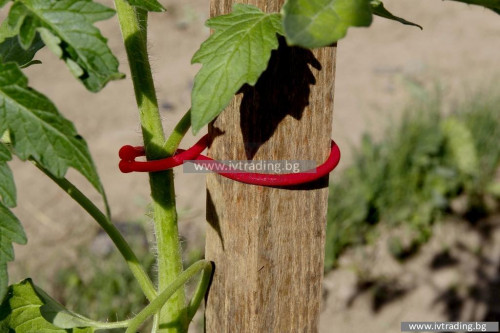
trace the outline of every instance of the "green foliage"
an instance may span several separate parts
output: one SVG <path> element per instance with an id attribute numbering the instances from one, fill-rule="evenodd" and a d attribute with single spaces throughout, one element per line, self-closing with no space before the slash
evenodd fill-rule
<path id="1" fill-rule="evenodd" d="M 120 269 L 106 264 L 92 279 L 84 280 L 79 273 L 68 276 L 78 290 L 62 296 L 66 302 L 82 306 L 85 313 L 91 312 L 93 299 L 113 310 L 105 317 L 136 312 L 123 304 L 145 305 L 145 298 L 132 287 L 133 276 L 151 301 L 158 293 L 127 243 L 105 215 L 73 185 L 63 178 L 70 166 L 81 173 L 106 198 L 85 141 L 78 135 L 72 123 L 63 117 L 47 97 L 28 87 L 28 82 L 21 69 L 34 63 L 35 54 L 45 45 L 66 64 L 71 73 L 90 91 L 98 92 L 111 80 L 122 78 L 117 61 L 95 23 L 111 17 L 115 11 L 90 0 L 13 0 L 7 17 L 0 28 L 0 221 L 0 300 L 0 330 L 22 332 L 94 332 L 86 326 L 111 328 L 108 324 L 94 322 L 65 309 L 29 280 L 11 286 L 6 296 L 7 262 L 14 259 L 12 243 L 25 244 L 26 238 L 20 223 L 10 210 L 17 203 L 12 173 L 7 164 L 13 153 L 23 160 L 30 159 L 85 209 L 109 234 L 134 273 L 119 274 Z M 450 198 L 464 191 L 480 203 L 486 190 L 498 194 L 498 185 L 490 181 L 500 159 L 499 134 L 491 132 L 489 137 L 478 139 L 474 121 L 498 124 L 498 115 L 485 114 L 483 119 L 458 115 L 443 122 L 436 112 L 420 112 L 418 117 L 408 115 L 400 129 L 380 145 L 365 137 L 361 154 L 356 159 L 357 168 L 351 168 L 333 193 L 335 204 L 329 213 L 328 243 L 327 265 L 331 265 L 344 247 L 366 240 L 374 224 L 382 221 L 391 225 L 407 221 L 416 234 L 411 247 L 429 239 L 431 223 L 447 208 Z M 344 37 L 349 27 L 369 26 L 376 15 L 410 25 L 417 25 L 392 14 L 377 0 L 288 0 L 281 13 L 264 13 L 254 6 L 235 5 L 231 14 L 210 19 L 206 25 L 216 31 L 193 56 L 192 62 L 203 64 L 194 82 L 191 112 L 193 131 L 197 132 L 219 114 L 244 84 L 254 85 L 266 68 L 272 52 L 278 47 L 278 35 L 285 36 L 289 44 L 311 48 L 329 45 Z M 134 84 L 144 130 L 159 129 L 145 135 L 145 146 L 164 140 L 148 59 L 146 34 L 143 27 L 147 12 L 165 10 L 157 0 L 117 0 L 116 4 L 132 71 Z M 129 331 L 135 330 L 150 316 L 160 312 L 160 324 L 175 321 L 179 330 L 187 330 L 186 312 L 182 286 L 201 269 L 205 272 L 196 293 L 195 309 L 206 291 L 211 271 L 210 262 L 198 262 L 183 272 L 176 237 L 170 243 L 158 241 L 158 261 L 161 265 L 170 260 L 175 263 L 160 270 L 158 289 L 164 291 L 131 321 L 111 324 L 116 328 L 130 325 Z M 156 184 L 165 184 L 166 191 L 152 185 L 156 224 L 161 236 L 177 224 L 175 209 L 168 204 L 175 197 L 171 173 L 158 174 Z M 499 0 L 456 0 L 481 5 L 500 13 Z M 405 253 L 404 245 L 397 241 L 390 243 L 394 253 Z M 80 296 L 93 290 L 92 301 Z M 170 275 L 179 275 L 172 285 L 165 289 L 171 281 Z M 170 296 L 176 292 L 178 296 L 164 307 Z M 112 291 L 106 297 L 100 293 L 101 289 Z M 0 0 L 0 7 L 5 6 L 9 0 Z M 495 137 L 494 145 L 485 141 Z M 110 306 L 102 295 L 113 302 Z"/>
<path id="2" fill-rule="evenodd" d="M 450 156 L 455 163 L 458 170 L 465 175 L 469 175 L 472 176 L 477 173 L 479 165 L 473 135 L 465 123 L 456 117 L 450 117 L 441 123 L 441 129 L 447 141 L 447 145 Z"/>
<path id="3" fill-rule="evenodd" d="M 478 170 L 465 184 L 465 189 L 469 195 L 472 204 L 483 205 L 485 191 L 495 194 L 494 188 L 500 185 L 497 179 L 495 183 L 495 176 L 500 162 L 500 113 L 498 105 L 500 105 L 500 98 L 482 93 L 476 97 L 470 98 L 471 102 L 463 106 L 457 116 L 460 121 L 465 124 L 472 134 L 476 151 Z M 474 110 L 474 112 L 468 112 L 468 110 Z"/>
<path id="4" fill-rule="evenodd" d="M 289 45 L 296 45 L 308 48 L 316 48 L 330 45 L 345 37 L 350 27 L 366 27 L 371 25 L 373 16 L 374 15 L 399 22 L 403 24 L 416 26 L 422 29 L 419 25 L 406 20 L 400 17 L 395 16 L 386 9 L 381 1 L 377 0 L 318 0 L 314 1 L 302 0 L 288 0 L 283 7 L 283 23 L 286 37 Z"/>
<path id="5" fill-rule="evenodd" d="M 93 332 L 92 328 L 98 329 L 103 332 L 111 328 L 76 313 L 83 313 L 92 318 L 100 318 L 106 323 L 120 319 L 127 319 L 140 311 L 148 303 L 134 277 L 124 264 L 118 252 L 112 250 L 110 241 L 104 242 L 108 237 L 103 233 L 98 233 L 99 242 L 94 246 L 95 252 L 82 247 L 79 254 L 79 262 L 65 268 L 59 272 L 52 289 L 56 289 L 55 295 L 61 300 L 64 306 L 49 296 L 29 279 L 23 281 L 10 287 L 8 296 L 0 308 L 0 333 L 2 325 L 20 332 L 32 333 L 45 332 L 41 329 L 52 329 L 56 332 Z M 147 268 L 149 274 L 153 273 L 154 267 L 154 257 L 149 250 L 143 228 L 136 225 L 127 223 L 119 227 L 130 237 L 127 237 L 131 244 L 137 250 L 142 262 Z M 25 318 L 32 319 L 33 325 L 26 327 L 20 325 Z M 89 327 L 85 330 L 74 328 Z"/>
<path id="6" fill-rule="evenodd" d="M 431 225 L 444 214 L 450 211 L 450 201 L 461 194 L 469 197 L 470 209 L 474 209 L 473 205 L 482 205 L 488 193 L 488 188 L 493 188 L 495 172 L 500 164 L 500 98 L 489 98 L 473 97 L 474 104 L 465 104 L 451 116 L 443 118 L 440 103 L 426 96 L 433 101 L 419 105 L 408 110 L 401 123 L 388 129 L 385 138 L 377 143 L 369 135 L 365 135 L 360 149 L 356 151 L 353 164 L 341 174 L 336 176 L 337 181 L 331 185 L 329 203 L 326 252 L 326 269 L 334 266 L 340 253 L 349 246 L 364 243 L 376 235 L 376 225 L 383 223 L 391 228 L 402 224 L 413 237 L 405 243 L 399 239 L 391 239 L 389 245 L 392 253 L 399 258 L 403 258 L 415 251 L 431 237 Z"/>
<path id="7" fill-rule="evenodd" d="M 216 17 L 207 21 L 207 26 L 215 30 L 214 34 L 203 43 L 192 59 L 192 63 L 201 63 L 203 66 L 196 76 L 192 93 L 192 107 L 191 111 L 193 132 L 197 132 L 216 117 L 229 103 L 236 92 L 245 84 L 254 85 L 261 74 L 266 68 L 271 55 L 271 51 L 278 47 L 277 34 L 283 34 L 281 23 L 281 16 L 277 14 L 265 14 L 254 6 L 235 4 L 231 14 Z"/>
<path id="8" fill-rule="evenodd" d="M 14 63 L 0 64 L 0 134 L 9 131 L 10 139 L 14 152 L 20 159 L 25 160 L 29 158 L 33 159 L 55 176 L 59 178 L 63 177 L 69 167 L 73 167 L 88 179 L 98 191 L 102 191 L 102 187 L 91 157 L 85 142 L 77 133 L 72 123 L 63 117 L 49 99 L 43 95 L 28 87 L 28 80 Z"/>
<path id="9" fill-rule="evenodd" d="M 12 245 L 12 241 L 21 244 L 26 244 L 26 237 L 22 227 L 15 215 L 2 203 L 0 203 L 0 230 L 1 234 L 0 241 L 0 299 L 3 299 L 8 285 L 7 262 L 14 260 L 14 253 Z"/>
<path id="10" fill-rule="evenodd" d="M 498 14 L 500 14 L 500 0 L 451 0 L 464 3 L 472 5 L 476 5 L 484 7 L 492 10 Z"/>
<path id="11" fill-rule="evenodd" d="M 0 27 L 0 63 L 15 62 L 21 67 L 26 67 L 35 63 L 40 63 L 37 61 L 32 61 L 37 51 L 41 49 L 44 45 L 38 33 L 36 34 L 32 43 L 26 50 L 22 47 L 15 31 L 9 27 L 7 20 L 5 20 Z"/>
<path id="12" fill-rule="evenodd" d="M 58 178 L 63 178 L 69 167 L 73 167 L 86 177 L 104 197 L 104 192 L 86 144 L 84 140 L 78 135 L 72 123 L 61 115 L 49 99 L 28 87 L 26 78 L 14 62 L 0 63 L 0 133 L 8 133 L 7 138 L 15 154 L 22 160 L 30 158 Z M 6 163 L 10 158 L 10 152 L 4 144 L 0 144 L 0 193 L 3 201 L 0 205 L 0 227 L 2 231 L 0 242 L 0 296 L 4 295 L 7 283 L 6 262 L 13 260 L 14 256 L 11 243 L 14 242 L 24 244 L 26 240 L 23 230 L 17 219 L 7 207 L 15 207 L 15 188 L 11 172 Z"/>
<path id="13" fill-rule="evenodd" d="M 2 22 L 0 26 L 0 62 L 4 63 L 9 62 L 15 62 L 21 67 L 27 67 L 32 63 L 40 63 L 36 61 L 31 62 L 37 51 L 43 48 L 44 44 L 39 34 L 36 34 L 32 44 L 26 50 L 21 44 L 20 39 L 18 36 L 18 29 L 16 27 L 12 28 L 7 19 Z"/>
<path id="14" fill-rule="evenodd" d="M 331 45 L 345 36 L 350 27 L 370 27 L 374 15 L 421 28 L 419 25 L 394 15 L 388 11 L 380 0 L 288 0 L 282 8 L 282 16 L 278 14 L 264 14 L 258 9 L 252 6 L 238 4 L 234 6 L 233 13 L 208 20 L 206 25 L 215 30 L 214 34 L 205 42 L 194 56 L 191 62 L 204 64 L 196 77 L 192 94 L 192 120 L 193 132 L 197 133 L 201 128 L 217 117 L 229 103 L 232 97 L 245 83 L 253 85 L 266 67 L 272 50 L 277 48 L 276 34 L 284 35 L 289 45 L 295 45 L 307 48 L 315 48 Z M 465 0 L 461 2 L 478 4 L 494 10 L 498 12 L 499 0 Z"/>
<path id="15" fill-rule="evenodd" d="M 94 22 L 106 19 L 114 15 L 114 11 L 90 0 L 16 0 L 10 9 L 7 20 L 9 28 L 18 38 L 20 44 L 23 49 L 29 49 L 36 41 L 37 32 L 43 41 L 59 58 L 63 59 L 74 76 L 79 80 L 91 91 L 98 91 L 103 88 L 106 83 L 111 80 L 122 78 L 124 74 L 118 73 L 118 62 L 106 44 L 106 40 L 97 28 L 93 26 Z"/>
<path id="16" fill-rule="evenodd" d="M 400 17 L 398 17 L 394 15 L 385 8 L 383 3 L 381 1 L 377 0 L 372 0 L 371 2 L 373 14 L 387 19 L 396 21 L 401 23 L 405 25 L 409 25 L 419 27 L 417 28 L 423 29 L 421 26 L 415 23 L 406 20 Z"/>
<path id="17" fill-rule="evenodd" d="M 16 190 L 11 170 L 6 163 L 11 160 L 11 153 L 5 145 L 0 143 L 0 196 L 1 200 L 5 206 L 10 207 L 15 207 L 16 203 Z"/>
<path id="18" fill-rule="evenodd" d="M 368 0 L 288 0 L 283 7 L 283 24 L 288 44 L 291 45 L 297 45 L 308 48 L 315 48 L 329 45 L 337 41 L 345 36 L 349 27 L 365 27 L 370 25 L 372 21 L 372 11 Z"/>
<path id="19" fill-rule="evenodd" d="M 85 325 L 87 320 L 77 315 L 68 316 L 68 311 L 64 319 L 58 318 L 58 321 L 70 325 L 72 329 L 62 329 L 48 321 L 41 313 L 47 311 L 46 315 L 51 316 L 56 314 L 56 319 L 59 314 L 54 312 L 55 308 L 62 308 L 59 304 L 51 298 L 42 290 L 34 285 L 31 279 L 27 279 L 17 284 L 13 285 L 9 288 L 8 296 L 0 307 L 0 328 L 8 329 L 11 331 L 21 333 L 52 333 L 54 332 L 91 333 L 95 330 Z M 68 324 L 73 320 L 73 325 Z M 80 328 L 75 328 L 78 324 Z"/>
<path id="20" fill-rule="evenodd" d="M 4 145 L 0 143 L 0 195 L 1 199 L 0 204 L 0 301 L 4 297 L 6 292 L 8 283 L 7 266 L 7 262 L 14 260 L 14 253 L 12 243 L 25 244 L 27 240 L 23 228 L 18 220 L 8 207 L 14 207 L 16 204 L 16 190 L 11 171 L 7 164 L 11 157 L 10 151 Z"/>
<path id="21" fill-rule="evenodd" d="M 157 12 L 161 12 L 165 11 L 165 8 L 156 0 L 128 0 L 128 3 L 133 6 L 148 11 Z"/>

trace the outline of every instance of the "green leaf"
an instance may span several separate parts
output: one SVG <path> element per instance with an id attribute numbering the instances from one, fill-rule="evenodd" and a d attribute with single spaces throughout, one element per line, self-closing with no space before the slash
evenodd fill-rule
<path id="1" fill-rule="evenodd" d="M 283 34 L 280 14 L 275 13 L 269 14 L 264 13 L 257 8 L 249 5 L 235 4 L 231 14 L 216 17 L 207 21 L 207 26 L 216 31 L 203 43 L 192 59 L 192 63 L 201 63 L 203 66 L 196 76 L 192 93 L 192 105 L 191 112 L 193 132 L 197 132 L 204 126 L 217 117 L 229 103 L 236 92 L 245 84 L 254 85 L 259 77 L 266 68 L 271 55 L 271 51 L 278 48 L 277 34 Z"/>
<path id="2" fill-rule="evenodd" d="M 90 327 L 94 327 L 95 322 L 83 316 L 68 310 L 63 306 L 51 297 L 40 288 L 34 285 L 32 285 L 40 298 L 43 302 L 43 304 L 40 308 L 40 311 L 43 317 L 49 322 L 60 328 L 65 328 Z"/>
<path id="3" fill-rule="evenodd" d="M 6 145 L 0 144 L 0 163 L 2 163 L 10 161 L 12 158 L 11 154 L 7 147 L 4 146 Z"/>
<path id="4" fill-rule="evenodd" d="M 7 269 L 6 262 L 14 260 L 14 253 L 12 245 L 13 242 L 20 244 L 25 244 L 27 240 L 23 229 L 17 218 L 14 215 L 4 204 L 0 202 L 0 300 L 4 297 L 8 282 L 7 273 Z"/>
<path id="5" fill-rule="evenodd" d="M 66 329 L 70 328 L 87 327 L 94 327 L 94 321 L 81 315 L 75 313 L 70 311 L 54 300 L 49 296 L 47 294 L 43 293 L 37 287 L 37 290 L 43 301 L 44 305 L 40 309 L 41 314 L 44 319 L 58 327 Z"/>
<path id="6" fill-rule="evenodd" d="M 60 47 L 59 44 L 61 43 L 61 39 L 54 35 L 48 30 L 44 28 L 39 28 L 38 30 L 43 41 L 47 46 L 57 57 L 62 58 L 63 56 L 63 51 Z M 67 60 L 66 63 L 68 63 Z"/>
<path id="7" fill-rule="evenodd" d="M 482 6 L 491 10 L 498 14 L 500 14 L 500 0 L 451 0 L 454 1 L 461 2 L 466 4 Z"/>
<path id="8" fill-rule="evenodd" d="M 38 27 L 34 24 L 34 20 L 32 16 L 27 16 L 24 20 L 20 28 L 19 38 L 20 40 L 21 45 L 24 49 L 28 49 L 32 44 L 37 33 L 36 28 Z"/>
<path id="9" fill-rule="evenodd" d="M 0 302 L 3 300 L 6 294 L 8 283 L 8 279 L 7 264 L 5 263 L 0 263 Z M 2 324 L 2 317 L 1 315 L 2 311 L 0 306 L 0 332 L 4 332 L 8 331 Z"/>
<path id="10" fill-rule="evenodd" d="M 78 315 L 76 315 L 74 324 L 80 325 L 72 329 L 65 329 L 47 320 L 42 314 L 44 308 L 62 308 L 62 306 L 55 301 L 42 290 L 33 284 L 30 278 L 10 287 L 8 295 L 4 302 L 0 308 L 0 327 L 5 327 L 17 333 L 91 333 L 96 330 L 88 325 L 91 321 Z"/>
<path id="11" fill-rule="evenodd" d="M 20 44 L 26 49 L 32 45 L 38 31 L 42 39 L 57 56 L 66 62 L 71 72 L 91 91 L 96 92 L 103 88 L 108 81 L 122 78 L 124 74 L 118 73 L 118 62 L 107 45 L 107 41 L 93 24 L 94 22 L 106 19 L 114 15 L 113 10 L 90 0 L 16 0 L 8 15 L 8 23 L 11 29 L 19 36 Z M 80 69 L 76 70 L 77 65 Z"/>
<path id="12" fill-rule="evenodd" d="M 386 9 L 383 4 L 380 0 L 372 0 L 371 3 L 373 14 L 378 16 L 381 17 L 392 20 L 397 21 L 405 25 L 408 25 L 415 26 L 423 30 L 422 26 L 421 26 L 417 24 L 406 20 L 400 17 L 395 16 Z"/>
<path id="13" fill-rule="evenodd" d="M 0 194 L 1 200 L 5 206 L 10 207 L 15 207 L 16 203 L 16 189 L 11 170 L 6 163 L 0 163 Z"/>
<path id="14" fill-rule="evenodd" d="M 11 142 L 15 154 L 23 160 L 32 158 L 56 177 L 63 178 L 68 168 L 73 167 L 86 177 L 99 192 L 103 193 L 101 184 L 85 141 L 78 134 L 72 123 L 63 117 L 48 98 L 27 86 L 27 80 L 15 63 L 0 64 L 0 134 L 9 129 Z"/>
<path id="15" fill-rule="evenodd" d="M 4 63 L 9 62 L 15 62 L 22 67 L 26 67 L 32 64 L 41 62 L 33 59 L 37 51 L 41 49 L 45 45 L 38 34 L 34 40 L 34 41 L 27 50 L 23 49 L 19 42 L 19 40 L 17 37 L 13 37 L 5 39 L 0 45 L 0 62 Z"/>
<path id="16" fill-rule="evenodd" d="M 11 156 L 10 151 L 6 148 L 4 144 L 0 143 L 0 195 L 1 199 L 0 204 L 0 300 L 2 300 L 5 294 L 8 285 L 7 262 L 14 260 L 14 253 L 12 243 L 26 244 L 26 237 L 23 229 L 17 218 L 13 214 L 8 207 L 14 207 L 16 204 L 16 190 L 11 170 L 6 163 L 11 160 Z"/>
<path id="17" fill-rule="evenodd" d="M 130 5 L 136 7 L 143 9 L 147 11 L 156 12 L 163 12 L 167 10 L 156 0 L 127 0 Z"/>
<path id="18" fill-rule="evenodd" d="M 4 145 L 0 143 L 0 197 L 2 202 L 8 207 L 15 207 L 16 203 L 16 190 L 13 178 L 12 173 L 6 162 L 11 161 L 11 155 L 9 150 Z"/>
<path id="19" fill-rule="evenodd" d="M 283 22 L 286 37 L 289 45 L 296 45 L 308 48 L 314 48 L 328 46 L 339 40 L 345 36 L 349 27 L 363 27 L 370 26 L 372 19 L 372 13 L 370 4 L 370 0 L 288 0 L 285 4 L 282 9 L 284 15 Z"/>
<path id="20" fill-rule="evenodd" d="M 0 62 L 4 63 L 9 62 L 15 62 L 22 67 L 26 67 L 35 62 L 33 59 L 37 51 L 41 49 L 44 45 L 39 35 L 35 35 L 31 45 L 26 49 L 21 46 L 19 37 L 17 36 L 17 32 L 15 28 L 13 29 L 8 25 L 8 20 L 4 20 L 0 28 Z"/>

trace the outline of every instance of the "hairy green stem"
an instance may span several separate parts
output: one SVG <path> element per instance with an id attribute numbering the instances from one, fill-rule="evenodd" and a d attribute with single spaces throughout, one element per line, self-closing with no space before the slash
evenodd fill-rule
<path id="1" fill-rule="evenodd" d="M 154 315 L 151 331 L 151 333 L 156 333 L 159 329 L 159 315 L 158 313 Z"/>
<path id="2" fill-rule="evenodd" d="M 147 160 L 169 157 L 169 153 L 164 147 L 165 138 L 159 112 L 155 89 L 147 52 L 147 13 L 140 9 L 131 7 L 125 0 L 115 0 L 115 6 L 117 11 L 131 72 L 137 104 L 139 108 L 140 117 Z M 174 184 L 172 170 L 149 174 L 151 194 L 153 200 L 154 220 L 157 246 L 158 280 L 158 288 L 160 292 L 168 287 L 181 273 L 183 269 L 180 243 L 178 231 Z M 161 309 L 159 322 L 160 326 L 165 325 L 169 327 L 165 332 L 185 332 L 188 327 L 185 293 L 184 288 L 179 288 Z"/>
<path id="3" fill-rule="evenodd" d="M 208 276 L 210 277 L 212 270 L 212 262 L 205 260 L 200 260 L 192 265 L 178 276 L 176 280 L 171 283 L 166 289 L 161 292 L 155 300 L 154 300 L 129 321 L 129 326 L 126 331 L 126 333 L 135 333 L 138 329 L 148 318 L 156 313 L 169 299 L 178 289 L 183 287 L 186 282 L 202 270 L 204 271 L 203 277 Z"/>
<path id="4" fill-rule="evenodd" d="M 157 296 L 157 293 L 152 282 L 137 258 L 137 257 L 123 236 L 104 213 L 74 185 L 70 181 L 65 178 L 57 178 L 39 164 L 34 162 L 35 165 L 58 185 L 62 189 L 79 204 L 82 208 L 86 210 L 104 230 L 107 233 L 126 261 L 130 269 L 147 298 L 151 301 Z"/>
<path id="5" fill-rule="evenodd" d="M 208 269 L 204 269 L 199 281 L 196 289 L 189 303 L 187 313 L 188 311 L 188 319 L 190 323 L 197 312 L 202 301 L 203 301 L 211 280 L 212 274 L 212 266 Z"/>
<path id="6" fill-rule="evenodd" d="M 187 132 L 191 126 L 191 110 L 188 110 L 181 119 L 175 127 L 173 131 L 163 145 L 166 150 L 169 154 L 169 155 L 173 155 Z"/>
<path id="7" fill-rule="evenodd" d="M 130 320 L 124 320 L 126 321 L 114 322 L 109 322 L 111 323 L 92 321 L 91 323 L 96 330 L 102 330 L 106 329 L 107 330 L 121 328 L 125 328 L 129 326 L 130 322 Z"/>
<path id="8" fill-rule="evenodd" d="M 123 320 L 125 321 L 109 322 L 89 321 L 87 321 L 90 327 L 95 328 L 95 330 L 108 330 L 120 328 L 125 328 L 129 326 L 130 324 L 130 320 Z M 72 331 L 74 330 L 69 330 Z"/>

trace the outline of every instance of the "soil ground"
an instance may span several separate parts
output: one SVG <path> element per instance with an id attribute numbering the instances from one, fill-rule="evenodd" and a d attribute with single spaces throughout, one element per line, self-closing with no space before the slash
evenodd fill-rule
<path id="1" fill-rule="evenodd" d="M 342 166 L 350 160 L 350 146 L 358 143 L 363 132 L 368 130 L 379 134 L 391 120 L 397 118 L 408 95 L 419 86 L 440 85 L 449 96 L 466 95 L 472 89 L 495 81 L 500 73 L 498 58 L 500 51 L 500 16 L 486 10 L 449 1 L 427 0 L 386 0 L 386 8 L 424 26 L 424 31 L 377 18 L 370 29 L 351 29 L 347 38 L 338 44 L 334 127 L 333 136 L 344 151 Z M 499 232 L 492 233 L 493 241 L 484 245 L 488 266 L 480 258 L 454 248 L 460 243 L 471 244 L 471 248 L 482 245 L 480 232 L 469 232 L 465 224 L 454 224 L 450 221 L 442 226 L 443 237 L 449 237 L 449 247 L 459 263 L 437 270 L 428 267 L 434 257 L 443 251 L 443 238 L 436 237 L 419 258 L 406 265 L 398 265 L 382 251 L 361 249 L 347 254 L 340 267 L 325 278 L 325 304 L 321 319 L 321 332 L 366 332 L 399 332 L 399 321 L 404 320 L 449 320 L 455 312 L 480 311 L 486 314 L 491 308 L 487 303 L 479 310 L 466 300 L 457 308 L 466 288 L 477 286 L 481 292 L 488 293 L 498 277 Z M 75 123 L 79 131 L 87 140 L 108 194 L 115 222 L 125 222 L 142 220 L 149 200 L 147 176 L 139 174 L 123 174 L 118 171 L 117 151 L 123 144 L 141 144 L 140 131 L 131 82 L 126 80 L 111 83 L 99 94 L 89 93 L 73 78 L 63 64 L 45 49 L 38 57 L 45 65 L 31 67 L 26 71 L 32 86 L 50 97 L 64 114 Z M 29 242 L 27 246 L 16 246 L 16 262 L 10 265 L 11 281 L 34 275 L 40 285 L 49 285 L 59 267 L 78 260 L 76 250 L 79 246 L 92 243 L 98 229 L 79 207 L 31 165 L 14 161 L 13 167 L 19 194 L 19 207 L 15 211 L 26 229 Z M 151 37 L 150 51 L 165 130 L 169 131 L 189 106 L 193 78 L 199 67 L 190 64 L 190 58 L 210 31 L 203 25 L 209 14 L 208 1 L 194 0 L 163 0 L 169 11 L 165 14 L 152 14 L 150 19 Z M 204 175 L 186 175 L 176 172 L 181 232 L 190 244 L 203 244 L 205 194 Z M 121 63 L 121 71 L 129 74 L 116 18 L 99 24 Z M 394 297 L 376 306 L 373 291 L 381 288 Z M 86 183 L 72 171 L 69 177 L 80 184 Z M 195 138 L 188 136 L 182 146 L 194 143 Z M 85 187 L 92 198 L 99 198 L 89 187 Z M 377 267 L 370 267 L 373 257 L 377 258 Z M 498 217 L 490 224 L 499 226 Z M 481 275 L 480 269 L 486 269 L 489 273 Z M 398 275 L 398 283 L 390 283 Z"/>

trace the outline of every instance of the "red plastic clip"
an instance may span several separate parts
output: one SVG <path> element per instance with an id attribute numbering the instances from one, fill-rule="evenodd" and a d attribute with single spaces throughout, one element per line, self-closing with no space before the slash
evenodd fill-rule
<path id="1" fill-rule="evenodd" d="M 145 155 L 144 147 L 135 147 L 128 145 L 122 147 L 119 152 L 120 159 L 119 168 L 123 173 L 136 172 L 155 172 L 170 169 L 176 166 L 183 164 L 185 160 L 198 161 L 208 161 L 218 165 L 210 170 L 230 179 L 244 183 L 272 187 L 298 185 L 315 181 L 327 175 L 338 165 L 340 158 L 340 150 L 333 140 L 331 142 L 331 151 L 328 159 L 314 170 L 298 173 L 276 174 L 267 174 L 247 172 L 241 172 L 226 165 L 200 154 L 208 145 L 208 135 L 204 135 L 197 143 L 187 150 L 178 149 L 175 155 L 165 159 L 146 161 L 135 161 L 136 158 Z"/>

